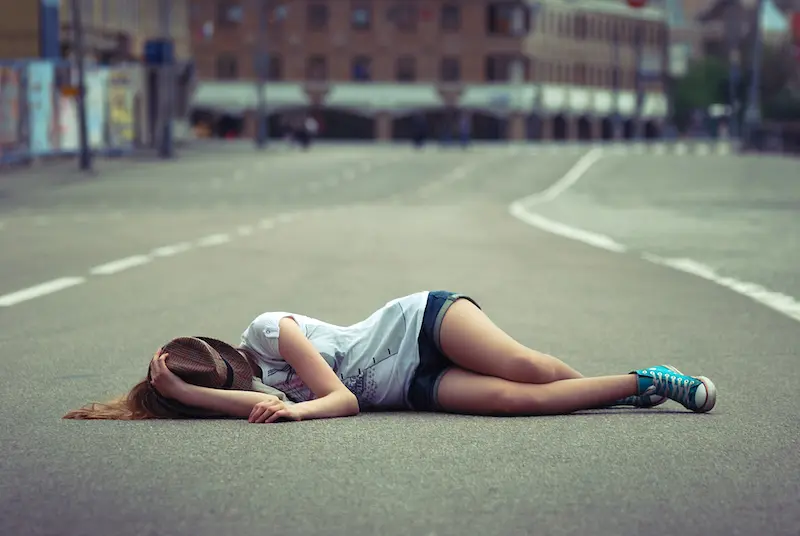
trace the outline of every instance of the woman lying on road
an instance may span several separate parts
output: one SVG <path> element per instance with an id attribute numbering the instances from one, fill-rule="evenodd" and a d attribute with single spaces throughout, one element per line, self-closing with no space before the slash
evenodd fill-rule
<path id="1" fill-rule="evenodd" d="M 175 338 L 158 351 L 150 363 L 148 376 L 125 396 L 105 404 L 93 404 L 66 414 L 65 419 L 127 419 L 214 417 L 246 417 L 254 423 L 352 416 L 361 410 L 404 409 L 487 415 L 550 415 L 611 406 L 653 407 L 671 399 L 696 412 L 707 412 L 715 406 L 716 388 L 708 378 L 686 376 L 671 366 L 658 366 L 621 375 L 587 378 L 559 360 L 521 345 L 495 325 L 470 297 L 443 291 L 418 292 L 389 302 L 363 321 L 344 328 L 298 314 L 269 311 L 257 317 L 244 332 L 238 348 L 208 337 Z"/>

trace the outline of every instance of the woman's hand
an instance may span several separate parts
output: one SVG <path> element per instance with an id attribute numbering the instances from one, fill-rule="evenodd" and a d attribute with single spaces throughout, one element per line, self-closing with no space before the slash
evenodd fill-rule
<path id="1" fill-rule="evenodd" d="M 286 405 L 282 400 L 272 395 L 265 395 L 267 398 L 263 401 L 257 403 L 253 408 L 248 418 L 248 422 L 253 423 L 271 423 L 281 419 L 300 421 L 300 413 L 296 411 L 293 406 Z"/>
<path id="2" fill-rule="evenodd" d="M 150 365 L 150 383 L 162 396 L 173 399 L 179 400 L 180 394 L 182 390 L 187 384 L 167 367 L 166 362 L 168 354 L 159 349 L 154 356 Z"/>

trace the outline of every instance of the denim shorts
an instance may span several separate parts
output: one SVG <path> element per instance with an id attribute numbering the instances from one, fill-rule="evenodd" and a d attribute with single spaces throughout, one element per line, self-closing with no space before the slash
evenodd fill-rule
<path id="1" fill-rule="evenodd" d="M 431 291 L 428 296 L 418 340 L 420 362 L 412 378 L 409 389 L 408 398 L 411 409 L 418 411 L 441 411 L 438 401 L 438 391 L 439 383 L 445 372 L 455 364 L 442 352 L 440 342 L 440 330 L 445 314 L 453 303 L 459 299 L 466 299 L 480 307 L 473 299 L 465 295 L 444 291 Z"/>

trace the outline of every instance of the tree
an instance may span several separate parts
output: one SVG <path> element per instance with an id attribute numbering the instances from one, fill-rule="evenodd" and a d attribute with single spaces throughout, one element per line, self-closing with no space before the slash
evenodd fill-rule
<path id="1" fill-rule="evenodd" d="M 726 86 L 728 78 L 728 68 L 726 63 L 715 57 L 708 57 L 691 62 L 685 76 L 675 81 L 674 88 L 674 106 L 676 126 L 681 130 L 685 129 L 689 122 L 692 112 L 697 109 L 705 110 L 712 104 L 728 102 L 728 97 L 726 91 Z"/>

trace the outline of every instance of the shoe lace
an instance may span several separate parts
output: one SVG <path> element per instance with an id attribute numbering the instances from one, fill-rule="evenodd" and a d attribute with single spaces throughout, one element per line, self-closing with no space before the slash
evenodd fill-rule
<path id="1" fill-rule="evenodd" d="M 690 407 L 692 404 L 692 388 L 694 384 L 692 379 L 684 376 L 668 374 L 664 372 L 658 371 L 654 374 L 653 383 L 655 384 L 657 391 L 663 391 L 666 396 L 685 405 L 683 406 Z"/>

